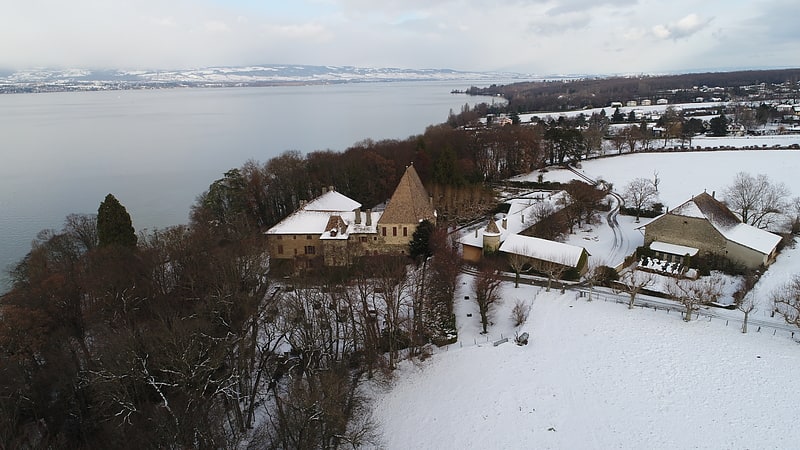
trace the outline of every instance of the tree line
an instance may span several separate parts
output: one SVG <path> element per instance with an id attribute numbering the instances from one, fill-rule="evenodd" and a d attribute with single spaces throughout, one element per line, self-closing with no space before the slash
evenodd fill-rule
<path id="1" fill-rule="evenodd" d="M 693 102 L 697 94 L 696 88 L 702 86 L 723 87 L 733 95 L 747 95 L 742 87 L 757 84 L 776 85 L 789 81 L 795 83 L 795 91 L 789 95 L 797 95 L 796 84 L 800 76 L 800 69 L 782 69 L 778 70 L 757 70 L 716 73 L 697 73 L 673 75 L 648 75 L 625 77 L 593 78 L 585 78 L 573 80 L 551 80 L 517 83 L 506 85 L 495 85 L 485 88 L 472 87 L 466 92 L 471 95 L 500 95 L 508 100 L 507 111 L 525 112 L 530 111 L 563 111 L 606 106 L 615 101 L 622 101 L 646 98 L 665 97 L 674 103 Z"/>

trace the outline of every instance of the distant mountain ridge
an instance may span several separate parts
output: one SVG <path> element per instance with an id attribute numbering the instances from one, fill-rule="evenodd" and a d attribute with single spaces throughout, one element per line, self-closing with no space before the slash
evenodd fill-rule
<path id="1" fill-rule="evenodd" d="M 187 86 L 194 87 L 258 86 L 288 84 L 314 84 L 403 81 L 467 81 L 486 82 L 542 79 L 528 74 L 501 72 L 475 72 L 439 69 L 366 68 L 349 66 L 277 65 L 270 64 L 238 67 L 214 67 L 178 70 L 100 70 L 78 69 L 35 69 L 0 72 L 0 92 L 18 92 L 114 89 Z"/>

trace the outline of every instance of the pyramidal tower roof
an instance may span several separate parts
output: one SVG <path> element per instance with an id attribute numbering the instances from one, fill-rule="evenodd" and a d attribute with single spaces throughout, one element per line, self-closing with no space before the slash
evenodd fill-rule
<path id="1" fill-rule="evenodd" d="M 425 219 L 431 220 L 435 220 L 435 210 L 432 205 L 427 192 L 413 165 L 409 165 L 401 178 L 380 219 L 380 223 L 417 223 Z"/>

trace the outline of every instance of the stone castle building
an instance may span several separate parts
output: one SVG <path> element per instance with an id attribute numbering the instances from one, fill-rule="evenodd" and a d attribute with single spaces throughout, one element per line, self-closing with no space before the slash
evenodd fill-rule
<path id="1" fill-rule="evenodd" d="M 291 263 L 295 269 L 322 267 L 348 266 L 358 258 L 363 256 L 391 254 L 395 255 L 408 254 L 408 247 L 417 225 L 425 219 L 435 224 L 436 212 L 426 190 L 413 165 L 407 167 L 387 205 L 383 211 L 363 210 L 361 204 L 330 188 L 321 195 L 298 209 L 266 232 L 268 252 L 272 261 L 278 263 Z"/>

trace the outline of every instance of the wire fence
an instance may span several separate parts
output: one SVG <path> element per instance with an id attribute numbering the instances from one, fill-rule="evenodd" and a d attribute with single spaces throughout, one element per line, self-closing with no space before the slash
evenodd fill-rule
<path id="1" fill-rule="evenodd" d="M 505 344 L 516 344 L 518 337 L 516 333 L 486 333 L 488 334 L 467 338 L 459 338 L 457 342 L 441 347 L 440 350 L 446 351 L 477 346 L 497 346 Z M 755 319 L 748 319 L 747 333 L 767 334 L 772 336 L 788 338 L 800 342 L 800 329 L 793 330 L 789 327 L 781 327 L 780 325 Z M 744 320 L 739 318 L 716 315 L 701 311 L 695 311 L 692 316 L 692 320 L 700 320 L 717 324 L 726 327 L 741 334 Z M 671 314 L 682 320 L 686 310 L 678 305 L 670 305 L 656 302 L 641 298 L 637 298 L 634 303 L 634 309 L 646 310 Z M 598 292 L 581 291 L 575 291 L 574 301 L 592 301 L 621 304 L 627 307 L 629 300 L 627 296 Z"/>

